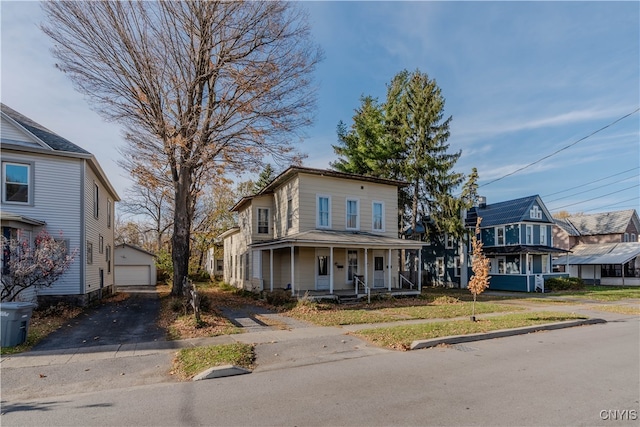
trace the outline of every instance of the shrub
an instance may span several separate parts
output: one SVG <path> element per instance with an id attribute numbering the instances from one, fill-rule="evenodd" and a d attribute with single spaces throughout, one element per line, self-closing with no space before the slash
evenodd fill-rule
<path id="1" fill-rule="evenodd" d="M 291 295 L 289 291 L 284 290 L 280 289 L 277 289 L 272 292 L 265 292 L 265 298 L 268 303 L 275 306 L 283 306 L 295 302 L 295 299 Z"/>
<path id="2" fill-rule="evenodd" d="M 550 278 L 545 280 L 545 289 L 552 291 L 580 290 L 583 290 L 585 287 L 584 281 L 580 278 L 572 277 L 558 277 L 556 278 Z"/>

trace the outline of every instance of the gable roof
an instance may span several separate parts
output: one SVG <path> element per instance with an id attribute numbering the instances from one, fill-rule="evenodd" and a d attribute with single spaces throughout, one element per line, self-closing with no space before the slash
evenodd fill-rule
<path id="1" fill-rule="evenodd" d="M 536 204 L 541 208 L 546 218 L 534 221 L 537 222 L 547 222 L 551 223 L 551 216 L 541 199 L 538 195 L 534 195 L 517 199 L 495 203 L 481 207 L 474 207 L 469 210 L 467 214 L 465 224 L 469 227 L 474 227 L 478 216 L 482 217 L 481 228 L 490 227 L 527 221 L 532 221 L 529 217 L 529 210 Z"/>
<path id="2" fill-rule="evenodd" d="M 137 246 L 131 244 L 125 243 L 121 243 L 117 245 L 116 245 L 114 249 L 123 249 L 127 248 L 149 255 L 154 257 L 158 256 L 151 252 Z"/>
<path id="3" fill-rule="evenodd" d="M 576 215 L 567 217 L 561 225 L 560 220 L 556 220 L 556 223 L 568 232 L 571 236 L 588 235 L 617 234 L 621 234 L 625 232 L 631 220 L 636 224 L 636 228 L 640 229 L 638 215 L 635 209 L 627 210 L 592 214 Z M 571 226 L 567 230 L 567 222 Z"/>
<path id="4" fill-rule="evenodd" d="M 1 112 L 18 125 L 35 137 L 47 147 L 52 150 L 91 155 L 92 154 L 39 124 L 2 103 L 0 104 Z"/>
<path id="5" fill-rule="evenodd" d="M 0 102 L 0 112 L 3 117 L 25 131 L 38 141 L 41 148 L 19 146 L 14 144 L 9 144 L 4 148 L 9 148 L 25 152 L 41 153 L 49 155 L 57 155 L 83 159 L 87 160 L 88 163 L 101 179 L 115 201 L 121 201 L 119 196 L 108 179 L 94 155 L 29 118 L 16 111 L 4 104 Z"/>
<path id="6" fill-rule="evenodd" d="M 244 197 L 237 202 L 229 211 L 237 211 L 249 201 L 259 196 L 273 193 L 279 186 L 283 184 L 291 178 L 298 174 L 306 174 L 346 179 L 383 184 L 399 187 L 403 187 L 408 185 L 406 182 L 398 180 L 348 173 L 331 170 L 320 169 L 298 166 L 291 166 L 277 176 L 259 192 L 253 195 Z"/>

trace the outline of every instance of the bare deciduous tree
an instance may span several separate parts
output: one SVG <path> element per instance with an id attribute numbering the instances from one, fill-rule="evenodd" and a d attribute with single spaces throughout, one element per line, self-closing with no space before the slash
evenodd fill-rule
<path id="1" fill-rule="evenodd" d="M 181 295 L 182 279 L 188 272 L 191 227 L 198 195 L 204 183 L 235 167 L 245 170 L 258 170 L 265 158 L 284 163 L 297 157 L 292 145 L 292 138 L 300 137 L 299 129 L 310 123 L 315 100 L 315 90 L 311 77 L 316 65 L 321 58 L 321 50 L 311 40 L 306 16 L 295 2 L 241 2 L 205 1 L 120 2 L 43 2 L 47 21 L 41 28 L 55 43 L 53 53 L 61 70 L 69 75 L 76 88 L 88 97 L 97 111 L 107 119 L 123 124 L 128 144 L 124 152 L 131 161 L 131 173 L 142 182 L 167 181 L 171 183 L 175 203 L 172 254 L 174 273 L 172 294 Z"/>
<path id="2" fill-rule="evenodd" d="M 151 249 L 154 251 L 160 250 L 163 246 L 167 232 L 173 226 L 173 207 L 171 187 L 158 187 L 139 183 L 127 191 L 124 199 L 119 205 L 119 210 L 125 213 L 148 220 L 148 226 L 141 230 L 142 233 L 152 233 L 155 239 L 155 243 Z"/>

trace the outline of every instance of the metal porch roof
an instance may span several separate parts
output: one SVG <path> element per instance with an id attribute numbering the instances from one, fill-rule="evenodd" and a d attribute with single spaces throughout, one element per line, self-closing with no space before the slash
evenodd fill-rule
<path id="1" fill-rule="evenodd" d="M 636 242 L 622 242 L 620 243 L 592 244 L 582 244 L 577 246 L 572 249 L 572 253 L 566 258 L 562 257 L 553 262 L 557 264 L 584 265 L 619 264 L 625 264 L 635 257 L 640 256 L 640 243 Z"/>
<path id="2" fill-rule="evenodd" d="M 304 246 L 308 247 L 321 246 L 330 246 L 352 248 L 393 249 L 419 249 L 423 247 L 424 242 L 389 237 L 363 232 L 343 232 L 324 230 L 312 230 L 277 239 L 261 242 L 257 242 L 250 245 L 253 248 L 277 248 L 293 246 Z"/>

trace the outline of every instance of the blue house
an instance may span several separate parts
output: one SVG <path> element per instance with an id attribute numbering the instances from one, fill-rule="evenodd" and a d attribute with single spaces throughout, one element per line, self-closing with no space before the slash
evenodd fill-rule
<path id="1" fill-rule="evenodd" d="M 527 292 L 544 291 L 544 280 L 551 277 L 567 277 L 567 273 L 553 273 L 552 262 L 552 255 L 567 252 L 563 249 L 553 247 L 552 236 L 554 221 L 551 215 L 538 195 L 487 205 L 486 199 L 481 198 L 479 205 L 470 209 L 466 216 L 465 225 L 473 234 L 477 218 L 480 217 L 481 238 L 484 245 L 483 251 L 491 263 L 491 276 L 489 289 Z M 472 273 L 469 267 L 468 273 L 470 278 Z"/>

